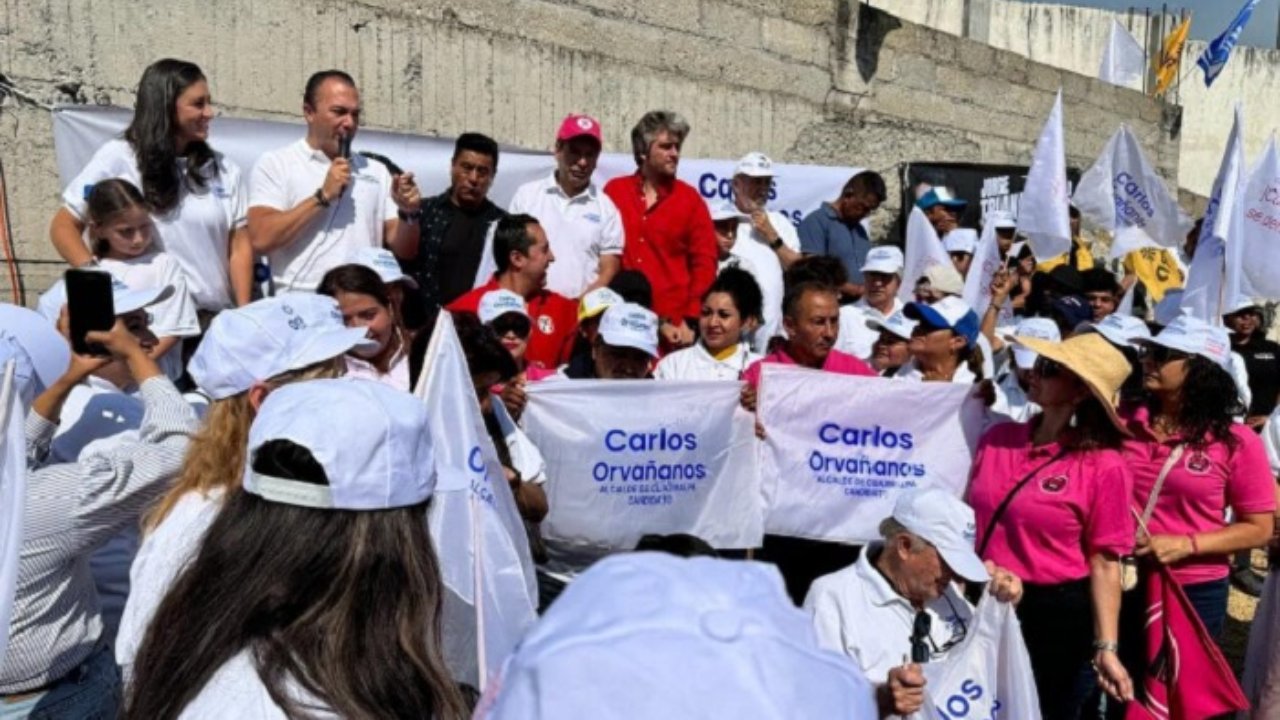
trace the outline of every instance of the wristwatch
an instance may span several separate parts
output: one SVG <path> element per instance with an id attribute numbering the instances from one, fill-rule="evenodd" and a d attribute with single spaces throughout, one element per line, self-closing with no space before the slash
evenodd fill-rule
<path id="1" fill-rule="evenodd" d="M 331 203 L 324 195 L 323 188 L 318 188 L 313 196 L 317 203 L 322 207 L 329 207 Z"/>
<path id="2" fill-rule="evenodd" d="M 769 245 L 770 248 L 775 251 L 779 250 L 784 244 L 782 239 L 779 237 L 772 241 Z"/>
<path id="3" fill-rule="evenodd" d="M 422 211 L 418 210 L 408 213 L 407 213 L 402 210 L 396 210 L 400 221 L 412 224 L 417 224 L 420 220 L 422 216 Z"/>

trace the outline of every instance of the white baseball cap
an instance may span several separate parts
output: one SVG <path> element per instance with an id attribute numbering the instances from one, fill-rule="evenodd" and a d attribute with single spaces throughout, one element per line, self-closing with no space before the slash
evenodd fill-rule
<path id="1" fill-rule="evenodd" d="M 970 228 L 957 228 L 947 233 L 943 241 L 944 249 L 949 253 L 966 253 L 971 255 L 975 253 L 978 242 L 978 235 L 976 231 Z"/>
<path id="2" fill-rule="evenodd" d="M 625 302 L 623 298 L 616 292 L 608 287 L 600 287 L 583 295 L 579 302 L 578 321 L 580 322 L 586 319 L 596 317 L 603 313 L 608 307 Z"/>
<path id="3" fill-rule="evenodd" d="M 1112 313 L 1093 325 L 1093 329 L 1103 336 L 1113 344 L 1118 346 L 1135 345 L 1142 340 L 1147 340 L 1152 337 L 1149 329 L 1145 322 L 1134 316 Z"/>
<path id="4" fill-rule="evenodd" d="M 224 311 L 215 317 L 188 365 L 188 372 L 203 391 L 216 401 L 247 391 L 254 383 L 342 355 L 354 349 L 370 349 L 375 343 L 367 338 L 366 328 L 345 328 L 337 302 L 331 297 L 307 293 L 291 293 L 261 300 L 239 308 Z"/>
<path id="5" fill-rule="evenodd" d="M 923 277 L 929 281 L 931 288 L 945 295 L 958 296 L 963 294 L 965 281 L 952 264 L 933 263 L 924 272 Z"/>
<path id="6" fill-rule="evenodd" d="M 487 324 L 491 322 L 502 315 L 512 312 L 528 317 L 525 300 L 520 296 L 512 291 L 504 289 L 498 289 L 487 292 L 481 297 L 478 307 L 477 315 L 482 323 Z"/>
<path id="7" fill-rule="evenodd" d="M 1053 342 L 1061 342 L 1060 331 L 1056 323 L 1051 319 L 1042 317 L 1028 317 L 1019 321 L 1012 336 L 1005 338 L 1011 341 L 1013 337 L 1031 337 Z M 1015 344 L 1011 346 L 1016 366 L 1023 370 L 1029 370 L 1034 367 L 1038 354 L 1034 351 L 1024 346 Z"/>
<path id="8" fill-rule="evenodd" d="M 1231 349 L 1229 332 L 1225 327 L 1212 325 L 1192 315 L 1190 310 L 1186 310 L 1171 322 L 1154 338 L 1136 341 L 1144 345 L 1157 345 L 1206 358 L 1229 370 L 1231 363 Z"/>
<path id="9" fill-rule="evenodd" d="M 112 275 L 112 299 L 115 316 L 121 316 L 166 300 L 174 294 L 174 288 L 170 285 L 136 290 Z M 41 315 L 55 325 L 67 300 L 65 280 L 60 279 L 37 300 L 37 308 Z M 103 270 L 97 272 L 107 273 Z"/>
<path id="10" fill-rule="evenodd" d="M 705 557 L 681 558 L 650 551 L 607 556 L 575 579 L 521 641 L 504 666 L 493 697 L 483 699 L 475 717 L 491 720 L 546 720 L 568 718 L 626 718 L 633 720 L 728 717 L 774 720 L 801 718 L 876 718 L 871 684 L 845 657 L 820 647 L 811 618 L 788 599 L 780 574 L 773 565 Z"/>
<path id="11" fill-rule="evenodd" d="M 976 522 L 973 510 L 953 494 L 937 488 L 906 490 L 895 502 L 892 517 L 908 530 L 933 545 L 950 568 L 961 577 L 972 582 L 986 582 L 991 578 L 974 548 L 976 536 Z"/>
<path id="12" fill-rule="evenodd" d="M 896 311 L 883 320 L 871 319 L 866 322 L 867 327 L 876 331 L 885 331 L 904 339 L 910 340 L 912 331 L 918 323 L 906 317 L 902 311 Z"/>
<path id="13" fill-rule="evenodd" d="M 273 502 L 312 508 L 352 510 L 381 510 L 415 505 L 431 498 L 435 485 L 434 456 L 426 407 L 419 398 L 379 382 L 355 378 L 317 379 L 286 385 L 268 394 L 250 428 L 243 490 Z M 254 455 L 266 442 L 285 439 L 306 448 L 325 472 L 327 486 L 257 473 L 252 468 Z M 336 435 L 332 418 L 336 412 L 342 416 L 343 431 Z"/>
<path id="14" fill-rule="evenodd" d="M 713 222 L 742 219 L 746 217 L 733 203 L 727 200 L 720 200 L 708 199 L 706 201 L 709 213 Z"/>
<path id="15" fill-rule="evenodd" d="M 870 249 L 860 272 L 875 272 L 893 274 L 901 276 L 905 262 L 902 251 L 895 246 L 887 245 L 881 245 Z"/>
<path id="16" fill-rule="evenodd" d="M 986 215 L 986 222 L 991 225 L 996 229 L 1016 229 L 1016 219 L 1012 213 L 1008 211 L 998 210 L 993 210 Z"/>
<path id="17" fill-rule="evenodd" d="M 658 354 L 658 318 L 653 312 L 637 304 L 623 302 L 618 304 L 611 305 L 603 314 L 599 328 L 599 334 L 606 344 L 617 347 L 628 347 L 641 350 L 656 358 Z"/>
<path id="18" fill-rule="evenodd" d="M 0 303 L 0 337 L 8 336 L 13 338 L 29 358 L 31 366 L 39 383 L 35 390 L 37 394 L 48 388 L 68 370 L 72 354 L 68 341 L 58 333 L 54 325 L 56 318 L 51 322 L 40 314 L 27 308 L 7 303 Z"/>
<path id="19" fill-rule="evenodd" d="M 361 246 L 352 250 L 349 259 L 350 263 L 362 265 L 376 272 L 384 283 L 389 283 L 401 282 L 414 289 L 418 288 L 417 282 L 410 276 L 404 274 L 398 262 L 392 252 L 384 248 L 378 248 L 367 246 Z"/>
<path id="20" fill-rule="evenodd" d="M 767 156 L 760 152 L 751 152 L 740 158 L 735 171 L 735 175 L 745 175 L 751 177 L 773 177 L 774 173 L 771 159 Z"/>

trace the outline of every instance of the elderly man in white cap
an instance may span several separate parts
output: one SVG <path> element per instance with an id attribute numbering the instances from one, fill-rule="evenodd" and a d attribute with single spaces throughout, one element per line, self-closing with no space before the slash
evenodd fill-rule
<path id="1" fill-rule="evenodd" d="M 891 516 L 880 524 L 883 541 L 866 545 L 856 564 L 816 580 L 805 599 L 804 608 L 812 614 L 820 645 L 847 654 L 875 687 L 881 718 L 891 714 L 907 716 L 922 709 L 924 678 L 919 663 L 940 661 L 965 638 L 973 609 L 955 585 L 958 580 L 989 584 L 989 591 L 1001 601 L 1017 603 L 1022 593 L 1021 580 L 989 563 L 985 565 L 974 550 L 976 528 L 973 510 L 949 492 L 937 488 L 909 490 L 899 496 Z"/>
<path id="2" fill-rule="evenodd" d="M 856 302 L 840 308 L 840 328 L 836 348 L 865 361 L 870 360 L 873 345 L 879 334 L 878 330 L 868 326 L 873 321 L 882 322 L 894 314 L 902 311 L 904 304 L 898 296 L 902 280 L 904 257 L 902 251 L 893 246 L 884 245 L 871 248 L 861 269 L 864 281 L 864 295 Z"/>
<path id="3" fill-rule="evenodd" d="M 769 339 L 781 332 L 781 310 L 783 291 L 783 271 L 801 256 L 799 239 L 794 223 L 782 213 L 765 209 L 773 190 L 774 165 L 769 157 L 759 152 L 751 152 L 741 158 L 737 165 L 732 183 L 733 195 L 732 206 L 738 214 L 735 241 L 730 250 L 754 276 L 762 291 L 764 312 L 763 323 L 753 337 L 752 348 L 756 353 L 764 353 Z"/>

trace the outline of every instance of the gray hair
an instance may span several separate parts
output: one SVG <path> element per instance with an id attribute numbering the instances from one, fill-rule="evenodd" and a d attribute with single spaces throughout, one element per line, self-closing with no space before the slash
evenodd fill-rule
<path id="1" fill-rule="evenodd" d="M 921 552 L 930 544 L 919 536 L 913 533 L 893 517 L 889 517 L 880 522 L 879 531 L 887 545 L 897 537 L 901 535 L 907 536 L 910 542 L 910 552 L 915 553 Z"/>
<path id="2" fill-rule="evenodd" d="M 631 135 L 634 156 L 638 166 L 642 165 L 643 158 L 648 152 L 650 147 L 660 133 L 665 131 L 674 136 L 678 143 L 682 144 L 690 131 L 690 126 L 683 116 L 674 111 L 654 110 L 644 114 L 632 130 Z"/>

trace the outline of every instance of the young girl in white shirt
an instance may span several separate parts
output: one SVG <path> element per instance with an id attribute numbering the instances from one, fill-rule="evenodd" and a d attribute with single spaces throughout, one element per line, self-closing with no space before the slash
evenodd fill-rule
<path id="1" fill-rule="evenodd" d="M 655 379 L 718 380 L 739 380 L 743 371 L 761 356 L 752 353 L 746 339 L 760 325 L 762 316 L 762 294 L 759 286 L 751 273 L 738 268 L 730 267 L 723 269 L 703 297 L 699 325 L 699 341 L 692 347 L 669 354 L 658 365 L 654 373 Z"/>
<path id="2" fill-rule="evenodd" d="M 132 183 L 121 179 L 107 179 L 94 184 L 87 197 L 88 234 L 92 242 L 92 250 L 99 266 L 136 291 L 173 286 L 173 292 L 168 298 L 147 308 L 151 315 L 151 329 L 159 341 L 150 353 L 168 378 L 176 381 L 183 373 L 181 339 L 200 335 L 195 304 L 188 290 L 184 273 L 175 258 L 155 245 L 155 231 L 150 206 Z"/>

